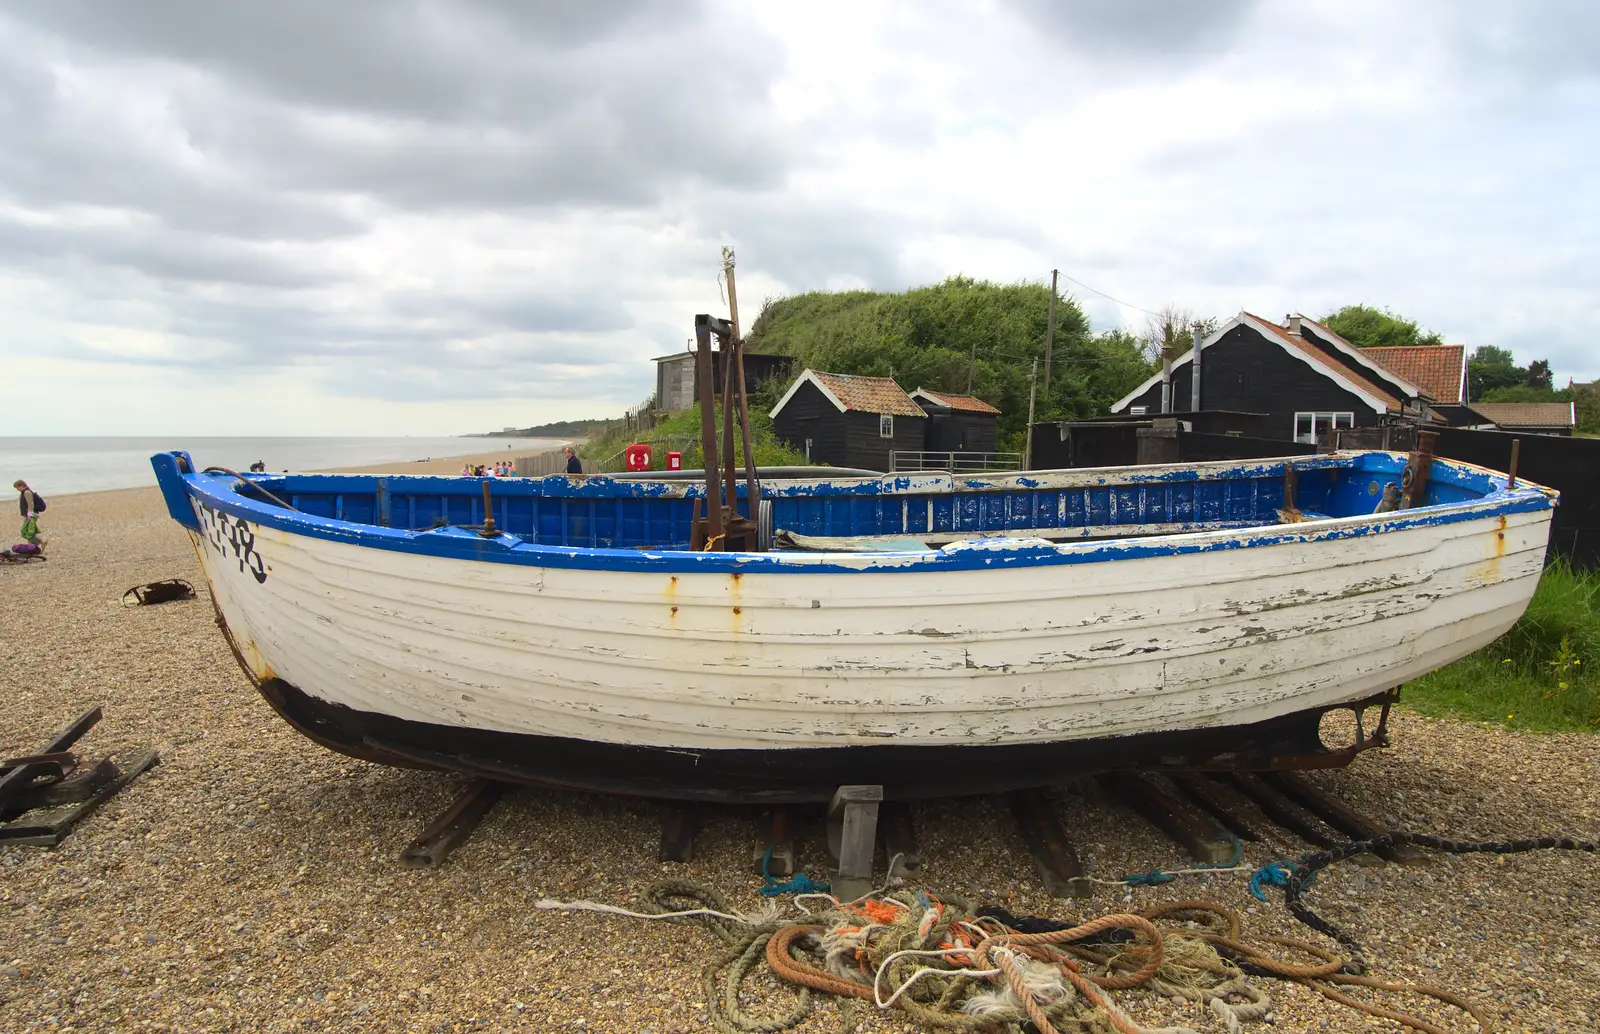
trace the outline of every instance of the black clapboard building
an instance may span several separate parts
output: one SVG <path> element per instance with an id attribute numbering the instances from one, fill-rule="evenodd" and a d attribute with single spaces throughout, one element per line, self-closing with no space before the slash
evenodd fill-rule
<path id="1" fill-rule="evenodd" d="M 999 409 L 973 396 L 936 391 L 919 387 L 909 395 L 929 417 L 924 449 L 931 452 L 993 453 L 996 449 Z"/>
<path id="2" fill-rule="evenodd" d="M 776 434 L 793 448 L 804 453 L 811 463 L 880 471 L 891 470 L 891 454 L 896 451 L 919 451 L 925 449 L 927 414 L 892 378 L 838 374 L 805 369 L 771 413 Z"/>
<path id="3" fill-rule="evenodd" d="M 1200 344 L 1199 405 L 1193 395 L 1194 349 L 1172 363 L 1169 412 L 1225 410 L 1265 414 L 1262 436 L 1313 443 L 1328 429 L 1374 426 L 1386 418 L 1408 414 L 1423 416 L 1432 397 L 1423 389 L 1316 322 L 1302 316 L 1290 316 L 1284 326 L 1242 311 Z M 1112 413 L 1133 416 L 1162 414 L 1163 377 L 1160 371 L 1111 407 Z"/>

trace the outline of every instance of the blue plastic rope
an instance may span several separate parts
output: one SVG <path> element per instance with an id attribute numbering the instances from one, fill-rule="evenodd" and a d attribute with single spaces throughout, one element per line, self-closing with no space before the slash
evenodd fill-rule
<path id="1" fill-rule="evenodd" d="M 830 883 L 811 880 L 804 872 L 797 872 L 785 881 L 777 881 L 770 873 L 770 863 L 773 849 L 769 848 L 765 853 L 762 860 L 762 873 L 765 885 L 758 890 L 762 896 L 773 897 L 789 893 L 803 894 L 812 893 L 827 893 L 830 889 Z"/>
<path id="2" fill-rule="evenodd" d="M 1307 856 L 1302 856 L 1297 863 L 1285 860 L 1268 863 L 1255 871 L 1249 880 L 1249 891 L 1258 900 L 1262 902 L 1268 901 L 1263 888 L 1267 886 L 1286 887 L 1289 877 L 1300 862 L 1304 862 Z M 1308 886 L 1315 878 L 1316 874 L 1314 870 L 1306 882 Z"/>
<path id="3" fill-rule="evenodd" d="M 1146 872 L 1129 874 L 1124 877 L 1124 882 L 1130 887 L 1157 886 L 1172 882 L 1180 875 L 1218 869 L 1228 869 L 1238 866 L 1242 859 L 1243 846 L 1238 837 L 1228 833 L 1233 849 L 1233 857 L 1226 862 L 1199 864 L 1177 870 L 1167 871 L 1154 867 Z"/>

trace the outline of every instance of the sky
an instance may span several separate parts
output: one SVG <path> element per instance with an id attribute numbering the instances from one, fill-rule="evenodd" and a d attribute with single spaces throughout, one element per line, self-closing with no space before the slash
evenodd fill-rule
<path id="1" fill-rule="evenodd" d="M 763 3 L 675 0 L 278 0 L 270 5 L 187 0 L 56 0 L 0 5 L 0 434 L 455 434 L 618 412 L 651 394 L 655 357 L 684 348 L 698 312 L 727 313 L 718 276 L 723 245 L 736 248 L 740 310 L 747 327 L 765 300 L 814 289 L 902 289 L 959 274 L 1001 282 L 1044 281 L 1056 267 L 1097 330 L 1144 327 L 1146 310 L 1175 305 L 1201 315 L 1325 313 L 1350 302 L 1388 307 L 1457 342 L 1510 348 L 1521 363 L 1547 357 L 1560 384 L 1600 377 L 1600 5 L 1583 0 L 1210 0 L 948 0 Z"/>

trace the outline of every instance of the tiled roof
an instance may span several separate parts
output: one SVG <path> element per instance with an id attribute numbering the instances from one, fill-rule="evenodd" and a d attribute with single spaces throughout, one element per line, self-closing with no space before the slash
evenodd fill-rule
<path id="1" fill-rule="evenodd" d="M 1470 408 L 1500 426 L 1553 427 L 1573 427 L 1573 405 L 1567 402 L 1517 403 L 1486 403 L 1472 402 Z"/>
<path id="2" fill-rule="evenodd" d="M 1465 345 L 1452 345 L 1367 347 L 1361 352 L 1414 384 L 1432 397 L 1434 401 L 1447 404 L 1456 404 L 1463 401 L 1463 365 L 1465 358 Z"/>
<path id="3" fill-rule="evenodd" d="M 913 398 L 919 395 L 923 396 L 936 403 L 941 404 L 953 410 L 997 415 L 1001 412 L 989 403 L 970 395 L 944 393 L 920 387 L 912 393 Z"/>
<path id="4" fill-rule="evenodd" d="M 927 415 L 892 378 L 830 373 L 808 369 L 809 373 L 848 410 L 879 414 L 889 414 L 923 418 Z"/>
<path id="5" fill-rule="evenodd" d="M 1403 404 L 1386 390 L 1340 363 L 1300 336 L 1292 334 L 1286 329 L 1267 319 L 1246 313 L 1254 321 L 1276 334 L 1277 340 L 1288 345 L 1307 357 L 1314 363 L 1339 378 L 1355 384 L 1363 391 L 1388 407 L 1399 411 Z"/>

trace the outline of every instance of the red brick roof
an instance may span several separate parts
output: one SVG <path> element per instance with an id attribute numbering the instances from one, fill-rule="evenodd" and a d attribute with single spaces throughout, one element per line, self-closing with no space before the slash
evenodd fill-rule
<path id="1" fill-rule="evenodd" d="M 846 409 L 876 414 L 889 414 L 916 417 L 927 415 L 892 378 L 830 373 L 808 369 L 805 373 L 811 376 Z"/>
<path id="2" fill-rule="evenodd" d="M 1453 345 L 1368 347 L 1361 349 L 1362 353 L 1412 383 L 1432 397 L 1435 402 L 1446 404 L 1461 404 L 1464 400 L 1463 366 L 1465 359 L 1465 345 Z"/>
<path id="3" fill-rule="evenodd" d="M 914 398 L 920 395 L 935 403 L 941 404 L 953 410 L 997 415 L 1001 412 L 995 407 L 974 396 L 941 392 L 920 387 L 910 394 Z"/>
<path id="4" fill-rule="evenodd" d="M 1276 335 L 1276 340 L 1289 346 L 1335 376 L 1353 384 L 1389 408 L 1400 410 L 1403 404 L 1386 390 L 1348 368 L 1299 335 L 1292 334 L 1285 328 L 1265 318 L 1246 313 L 1249 318 Z"/>
<path id="5" fill-rule="evenodd" d="M 1521 427 L 1547 427 L 1556 428 L 1573 426 L 1573 404 L 1568 402 L 1518 403 L 1486 403 L 1472 402 L 1470 408 L 1498 425 Z"/>

